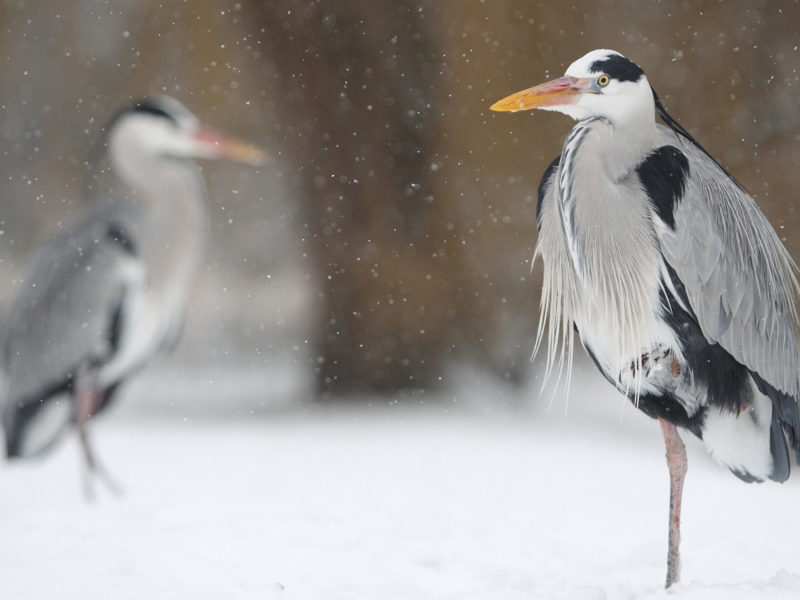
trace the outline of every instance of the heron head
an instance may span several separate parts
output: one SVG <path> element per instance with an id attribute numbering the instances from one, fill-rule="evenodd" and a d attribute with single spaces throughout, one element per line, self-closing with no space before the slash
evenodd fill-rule
<path id="1" fill-rule="evenodd" d="M 119 165 L 133 160 L 151 158 L 205 158 L 212 159 L 223 158 L 254 165 L 266 163 L 267 156 L 263 151 L 251 145 L 202 126 L 196 117 L 178 101 L 166 96 L 155 96 L 137 101 L 120 111 L 107 126 L 109 151 L 112 161 Z"/>
<path id="2" fill-rule="evenodd" d="M 521 111 L 535 108 L 561 112 L 577 120 L 583 120 L 594 117 L 601 117 L 614 124 L 621 124 L 641 117 L 642 113 L 652 115 L 652 121 L 655 122 L 654 110 L 655 106 L 651 89 L 643 70 L 637 65 L 617 52 L 610 50 L 594 50 L 570 65 L 565 76 L 514 94 L 494 104 L 491 109 L 497 111 Z"/>

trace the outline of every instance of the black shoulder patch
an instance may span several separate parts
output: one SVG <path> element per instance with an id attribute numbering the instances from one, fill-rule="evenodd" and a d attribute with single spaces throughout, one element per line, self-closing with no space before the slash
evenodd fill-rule
<path id="1" fill-rule="evenodd" d="M 623 82 L 627 81 L 636 82 L 644 75 L 644 71 L 639 66 L 623 56 L 613 55 L 606 59 L 598 60 L 592 63 L 590 71 L 596 73 L 604 73 L 613 79 Z"/>
<path id="2" fill-rule="evenodd" d="M 663 146 L 651 153 L 636 169 L 639 178 L 649 198 L 662 221 L 674 231 L 675 226 L 674 215 L 674 208 L 682 198 L 686 187 L 686 179 L 689 173 L 689 163 L 684 154 L 674 146 Z"/>
<path id="3" fill-rule="evenodd" d="M 124 229 L 118 223 L 112 223 L 108 225 L 106 237 L 113 242 L 118 244 L 128 253 L 135 256 L 137 253 L 135 245 Z"/>
<path id="4" fill-rule="evenodd" d="M 561 156 L 559 155 L 552 161 L 543 174 L 538 190 L 538 196 L 536 210 L 537 229 L 540 229 L 541 225 L 541 213 L 543 201 L 548 183 L 559 165 Z"/>

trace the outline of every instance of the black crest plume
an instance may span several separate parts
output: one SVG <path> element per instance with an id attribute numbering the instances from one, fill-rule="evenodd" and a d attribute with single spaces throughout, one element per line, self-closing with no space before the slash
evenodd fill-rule
<path id="1" fill-rule="evenodd" d="M 677 134 L 685 138 L 698 148 L 720 168 L 730 180 L 734 182 L 739 189 L 745 191 L 743 186 L 707 151 L 693 138 L 685 128 L 672 117 L 667 112 L 660 100 L 656 92 L 651 86 L 653 96 L 657 113 L 660 118 Z"/>

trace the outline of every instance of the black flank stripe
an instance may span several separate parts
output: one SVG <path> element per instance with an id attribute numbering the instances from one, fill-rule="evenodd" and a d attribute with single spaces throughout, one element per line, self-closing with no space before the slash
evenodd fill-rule
<path id="1" fill-rule="evenodd" d="M 6 438 L 6 458 L 13 458 L 19 456 L 25 431 L 43 405 L 62 395 L 73 393 L 74 376 L 71 372 L 60 380 L 45 387 L 38 393 L 17 402 L 15 411 L 8 408 L 4 423 Z"/>
<path id="2" fill-rule="evenodd" d="M 542 177 L 538 190 L 538 197 L 536 211 L 537 228 L 541 229 L 541 213 L 544 197 L 548 187 L 548 183 L 558 168 L 561 158 L 559 154 L 551 163 L 547 168 Z"/>
<path id="3" fill-rule="evenodd" d="M 682 347 L 686 366 L 691 371 L 693 380 L 697 386 L 706 389 L 709 405 L 733 413 L 738 413 L 752 404 L 752 390 L 750 386 L 750 372 L 719 344 L 708 342 L 700 327 L 694 314 L 683 309 L 675 297 L 667 290 L 668 286 L 664 282 L 661 292 L 661 302 L 664 321 L 674 332 Z M 685 287 L 673 268 L 664 261 L 672 283 L 678 295 L 685 301 L 687 297 Z"/>

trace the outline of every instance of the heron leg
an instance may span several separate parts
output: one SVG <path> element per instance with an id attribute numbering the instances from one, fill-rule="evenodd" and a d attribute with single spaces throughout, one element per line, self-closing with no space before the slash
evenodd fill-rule
<path id="1" fill-rule="evenodd" d="M 680 580 L 680 556 L 679 552 L 680 540 L 680 518 L 683 487 L 688 465 L 685 446 L 678 433 L 677 426 L 659 417 L 666 448 L 666 457 L 670 475 L 670 498 L 669 521 L 668 554 L 666 588 L 669 588 Z"/>
<path id="2" fill-rule="evenodd" d="M 90 387 L 79 389 L 77 395 L 77 427 L 80 441 L 84 456 L 86 468 L 84 479 L 84 490 L 87 500 L 92 501 L 94 497 L 93 477 L 98 477 L 114 495 L 119 495 L 123 492 L 121 487 L 97 458 L 90 441 L 87 429 L 88 420 L 96 412 L 102 398 L 102 393 Z"/>

